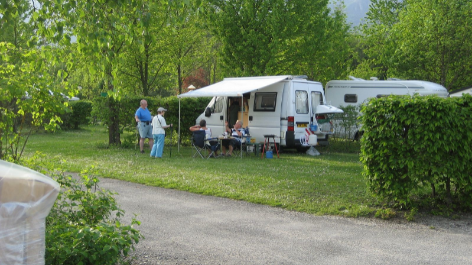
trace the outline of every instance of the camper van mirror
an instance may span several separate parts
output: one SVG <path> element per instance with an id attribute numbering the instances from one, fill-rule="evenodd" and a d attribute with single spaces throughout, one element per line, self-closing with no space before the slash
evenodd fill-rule
<path id="1" fill-rule="evenodd" d="M 205 117 L 211 117 L 211 111 L 210 107 L 207 107 L 205 110 Z"/>

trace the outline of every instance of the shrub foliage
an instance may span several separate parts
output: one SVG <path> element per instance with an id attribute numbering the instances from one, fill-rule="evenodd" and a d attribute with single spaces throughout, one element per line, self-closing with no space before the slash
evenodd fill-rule
<path id="1" fill-rule="evenodd" d="M 435 96 L 419 97 L 390 96 L 385 98 L 373 99 L 367 104 L 362 107 L 361 123 L 364 134 L 361 140 L 361 160 L 364 166 L 364 172 L 369 187 L 372 192 L 401 206 L 411 207 L 416 196 L 427 192 L 435 199 L 456 207 L 472 209 L 472 142 L 472 124 L 469 119 L 472 115 L 472 96 L 467 96 L 456 98 L 440 98 Z"/>
<path id="2" fill-rule="evenodd" d="M 69 102 L 70 110 L 63 114 L 61 116 L 63 122 L 61 126 L 62 129 L 78 129 L 80 125 L 85 125 L 90 122 L 92 107 L 92 102 L 83 100 L 78 101 L 73 101 Z"/>
<path id="3" fill-rule="evenodd" d="M 60 184 L 61 190 L 46 220 L 46 243 L 45 264 L 123 264 L 130 256 L 130 252 L 143 236 L 133 226 L 141 224 L 133 217 L 130 225 L 125 225 L 120 222 L 120 218 L 124 215 L 124 211 L 119 208 L 114 198 L 115 193 L 98 188 L 99 179 L 89 175 L 90 170 L 83 170 L 76 179 L 57 170 L 50 170 L 54 167 L 44 160 L 43 156 L 37 154 L 30 160 L 24 161 L 24 165 L 50 176 Z"/>
<path id="4" fill-rule="evenodd" d="M 204 110 L 210 100 L 209 98 L 185 98 L 180 100 L 180 115 L 181 139 L 186 139 L 190 137 L 190 132 L 188 129 L 190 126 L 195 125 L 195 120 Z M 120 133 L 128 132 L 135 133 L 136 131 L 135 112 L 140 107 L 140 101 L 144 98 L 141 96 L 125 97 L 116 102 L 120 113 L 119 117 Z M 157 107 L 163 107 L 168 110 L 165 115 L 166 123 L 174 125 L 174 134 L 176 134 L 178 130 L 179 120 L 179 100 L 176 96 L 163 98 L 157 97 L 144 97 L 148 103 L 148 108 L 151 112 L 152 115 L 157 115 Z M 102 122 L 105 125 L 109 127 L 111 115 L 110 110 L 107 106 L 108 99 L 102 97 L 94 99 L 92 114 L 94 118 Z"/>

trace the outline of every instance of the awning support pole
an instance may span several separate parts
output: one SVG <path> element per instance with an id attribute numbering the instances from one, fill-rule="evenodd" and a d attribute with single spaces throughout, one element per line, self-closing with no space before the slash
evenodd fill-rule
<path id="1" fill-rule="evenodd" d="M 244 111 L 243 109 L 244 105 L 243 98 L 243 94 L 241 94 L 241 103 L 240 107 L 241 115 L 241 121 L 243 124 L 244 126 Z M 242 147 L 242 143 L 244 135 L 244 133 L 241 138 L 240 144 L 240 148 L 241 158 L 242 160 L 242 154 L 243 152 Z"/>
<path id="2" fill-rule="evenodd" d="M 179 125 L 178 130 L 178 152 L 180 152 L 180 125 L 181 109 L 181 100 L 179 97 L 179 118 L 178 127 Z"/>

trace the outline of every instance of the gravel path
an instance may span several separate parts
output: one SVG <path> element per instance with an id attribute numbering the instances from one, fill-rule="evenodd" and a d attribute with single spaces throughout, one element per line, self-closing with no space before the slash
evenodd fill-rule
<path id="1" fill-rule="evenodd" d="M 464 216 L 458 220 L 452 220 L 436 217 L 425 219 L 412 223 L 396 220 L 385 221 L 375 219 L 317 216 L 233 200 L 153 187 L 111 179 L 101 178 L 100 187 L 120 193 L 116 197 L 120 207 L 127 212 L 123 221 L 129 221 L 133 214 L 138 214 L 137 219 L 142 222 L 138 228 L 145 237 L 137 246 L 135 254 L 138 259 L 132 264 L 376 264 L 472 264 L 472 216 Z"/>

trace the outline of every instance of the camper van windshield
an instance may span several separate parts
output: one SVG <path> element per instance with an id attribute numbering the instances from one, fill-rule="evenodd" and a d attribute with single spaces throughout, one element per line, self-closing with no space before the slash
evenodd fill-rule
<path id="1" fill-rule="evenodd" d="M 275 111 L 277 93 L 275 92 L 267 92 L 265 93 L 255 93 L 254 104 L 254 111 Z"/>

